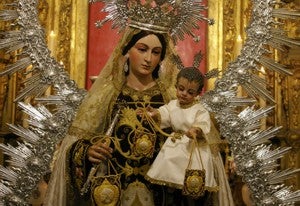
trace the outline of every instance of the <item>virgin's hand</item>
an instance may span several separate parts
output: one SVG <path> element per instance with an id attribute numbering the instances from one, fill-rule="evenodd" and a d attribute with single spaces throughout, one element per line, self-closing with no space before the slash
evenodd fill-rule
<path id="1" fill-rule="evenodd" d="M 137 108 L 136 110 L 136 114 L 141 117 L 144 113 L 144 110 L 141 108 Z"/>
<path id="2" fill-rule="evenodd" d="M 100 163 L 102 161 L 112 157 L 112 152 L 113 152 L 112 148 L 108 146 L 104 143 L 100 141 L 90 147 L 89 148 L 87 152 L 88 158 L 89 161 L 93 163 Z"/>
<path id="3" fill-rule="evenodd" d="M 159 113 L 158 110 L 153 108 L 154 107 L 148 106 L 147 105 L 146 109 L 149 115 L 154 118 L 158 116 Z"/>

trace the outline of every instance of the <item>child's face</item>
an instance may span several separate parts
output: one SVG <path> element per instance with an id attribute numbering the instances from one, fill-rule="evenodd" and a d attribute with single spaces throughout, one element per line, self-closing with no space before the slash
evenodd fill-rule
<path id="1" fill-rule="evenodd" d="M 198 91 L 199 85 L 197 82 L 193 81 L 189 81 L 185 78 L 184 77 L 180 77 L 177 82 L 176 89 L 176 95 L 181 106 L 182 105 L 187 105 L 192 103 L 198 95 Z"/>

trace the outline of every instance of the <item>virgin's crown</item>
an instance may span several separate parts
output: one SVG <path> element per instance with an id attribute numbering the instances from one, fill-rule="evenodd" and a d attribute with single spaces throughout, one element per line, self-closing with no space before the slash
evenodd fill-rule
<path id="1" fill-rule="evenodd" d="M 204 12 L 208 9 L 202 4 L 202 0 L 93 0 L 89 2 L 104 2 L 105 4 L 103 11 L 108 13 L 105 19 L 96 22 L 96 27 L 102 27 L 103 24 L 109 21 L 112 21 L 112 28 L 118 28 L 120 32 L 127 26 L 162 33 L 168 33 L 175 41 L 178 39 L 183 40 L 185 33 L 194 37 L 193 29 L 199 29 L 199 21 L 206 21 L 210 24 L 214 23 L 212 20 L 205 17 Z"/>

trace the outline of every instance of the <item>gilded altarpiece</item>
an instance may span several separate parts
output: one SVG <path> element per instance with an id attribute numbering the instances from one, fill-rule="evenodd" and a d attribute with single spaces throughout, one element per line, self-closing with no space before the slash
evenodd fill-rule
<path id="1" fill-rule="evenodd" d="M 38 7 L 41 23 L 45 29 L 45 35 L 53 55 L 65 68 L 70 73 L 70 77 L 76 81 L 81 88 L 85 86 L 87 38 L 88 12 L 88 1 L 54 0 L 42 0 Z M 283 126 L 283 132 L 276 138 L 279 145 L 287 145 L 293 147 L 292 152 L 284 158 L 281 164 L 282 168 L 292 167 L 297 169 L 300 165 L 300 155 L 299 151 L 300 139 L 300 59 L 300 51 L 299 46 L 283 52 L 274 51 L 272 55 L 275 60 L 285 64 L 293 68 L 294 76 L 287 77 L 266 72 L 266 80 L 270 89 L 275 96 L 277 104 L 274 114 L 266 120 L 265 125 L 274 124 Z M 239 53 L 242 45 L 246 38 L 245 29 L 250 18 L 251 12 L 251 0 L 221 0 L 217 1 L 213 0 L 208 0 L 209 16 L 215 19 L 215 25 L 209 28 L 208 33 L 207 64 L 208 70 L 215 68 L 224 69 Z M 7 133 L 4 121 L 12 123 L 18 120 L 19 116 L 15 113 L 16 109 L 13 100 L 20 86 L 17 79 L 21 77 L 15 76 L 7 77 L 0 77 L 0 85 L 1 133 Z M 299 21 L 288 21 L 283 23 L 285 23 L 286 29 L 291 37 L 300 39 L 299 26 Z M 3 51 L 0 55 L 0 70 L 9 62 L 14 61 L 14 54 L 4 54 Z M 299 0 L 289 1 L 285 7 L 300 9 L 300 5 Z M 300 177 L 290 180 L 290 184 L 300 187 Z M 10 25 L 0 23 L 0 29 L 3 30 Z M 10 0 L 3 0 L 0 4 L 0 8 Z M 213 87 L 213 82 L 209 82 L 208 89 Z"/>
<path id="2" fill-rule="evenodd" d="M 274 78 L 274 81 L 271 81 L 270 84 L 274 89 L 274 94 L 278 102 L 279 102 L 274 120 L 276 125 L 282 125 L 283 129 L 281 133 L 278 137 L 282 145 L 286 145 L 292 147 L 292 150 L 287 157 L 286 155 L 282 160 L 281 165 L 284 168 L 300 168 L 300 96 L 300 47 L 295 46 L 283 52 L 275 53 L 274 58 L 281 63 L 290 67 L 293 71 L 293 76 L 269 75 Z M 287 33 L 289 37 L 300 40 L 300 20 L 290 20 L 288 21 L 282 21 L 283 26 L 285 24 L 284 29 Z M 284 7 L 291 9 L 300 9 L 300 0 L 296 0 L 294 1 L 288 0 L 288 4 Z M 290 180 L 288 183 L 297 187 L 300 188 L 300 175 Z"/>
<path id="3" fill-rule="evenodd" d="M 300 168 L 300 154 L 299 150 L 300 140 L 300 90 L 300 47 L 286 48 L 286 51 L 281 52 L 276 50 L 272 50 L 272 57 L 278 62 L 286 65 L 292 69 L 294 76 L 285 76 L 277 74 L 264 70 L 265 74 L 263 75 L 267 82 L 268 88 L 276 99 L 275 112 L 263 122 L 263 127 L 268 127 L 272 125 L 282 126 L 282 132 L 274 138 L 274 143 L 278 146 L 288 146 L 292 147 L 291 152 L 282 159 L 281 164 L 282 169 L 289 168 Z M 215 19 L 216 23 L 213 27 L 209 27 L 208 36 L 209 36 L 208 49 L 208 70 L 215 68 L 219 68 L 220 72 L 227 66 L 229 62 L 235 59 L 240 53 L 241 48 L 247 37 L 245 30 L 250 19 L 252 6 L 250 0 L 220 1 L 209 0 L 209 16 Z M 285 26 L 284 30 L 287 31 L 289 37 L 297 39 L 300 39 L 299 20 L 287 20 L 281 23 Z M 281 5 L 287 8 L 296 9 L 300 9 L 300 0 L 289 0 Z M 289 180 L 288 184 L 300 189 L 300 174 L 298 176 Z M 259 99 L 258 104 L 265 106 L 264 100 Z M 213 88 L 213 82 L 209 82 L 208 88 Z M 241 89 L 241 96 L 245 92 Z"/>

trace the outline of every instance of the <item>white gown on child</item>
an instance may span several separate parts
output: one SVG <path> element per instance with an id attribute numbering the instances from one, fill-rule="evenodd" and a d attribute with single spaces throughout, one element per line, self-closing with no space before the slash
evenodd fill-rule
<path id="1" fill-rule="evenodd" d="M 146 178 L 155 183 L 180 189 L 183 187 L 185 171 L 187 169 L 190 158 L 190 154 L 193 140 L 184 135 L 180 139 L 176 139 L 175 142 L 168 138 L 162 147 L 158 155 L 148 171 Z M 161 123 L 160 127 L 162 128 L 172 127 L 175 132 L 186 132 L 192 127 L 202 128 L 204 135 L 210 132 L 210 117 L 208 112 L 200 103 L 196 103 L 187 108 L 181 108 L 179 104 L 178 100 L 172 100 L 166 105 L 159 108 L 159 110 L 161 117 Z M 206 177 L 205 178 L 205 189 L 209 191 L 217 191 L 218 186 L 214 177 L 214 169 L 211 151 L 208 144 L 201 144 L 201 146 L 195 149 L 192 157 L 190 169 L 198 169 L 205 170 Z M 200 152 L 202 163 L 199 158 L 199 152 Z"/>

